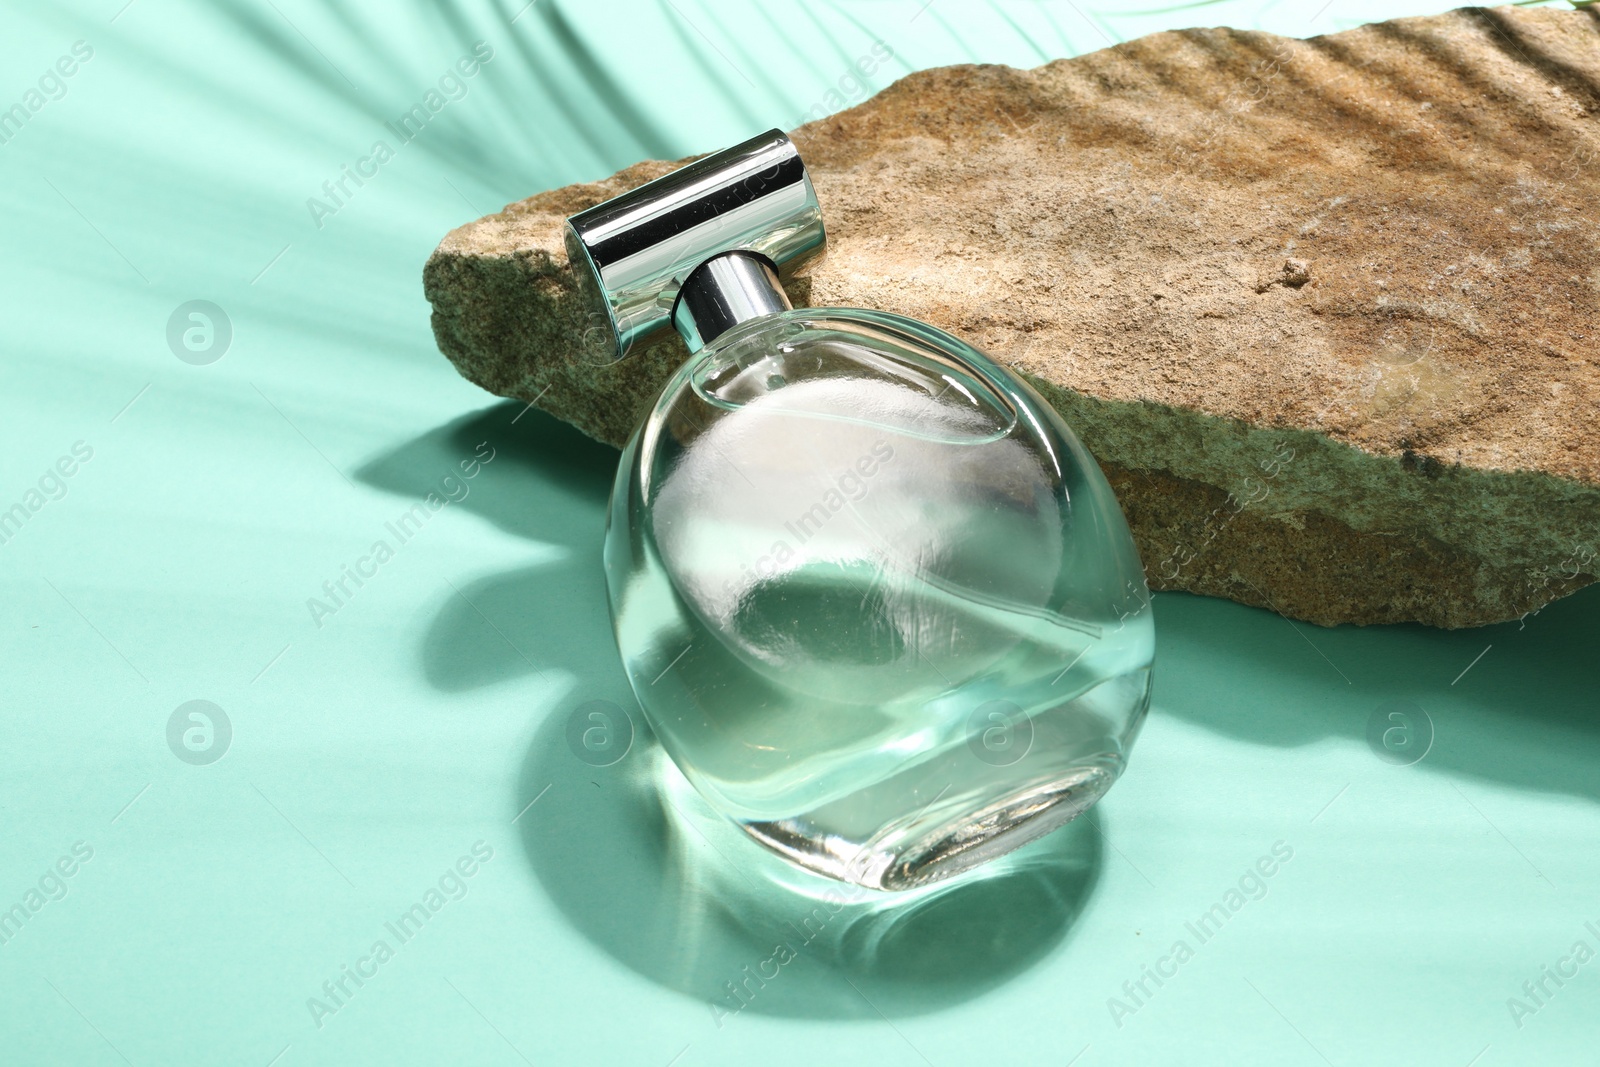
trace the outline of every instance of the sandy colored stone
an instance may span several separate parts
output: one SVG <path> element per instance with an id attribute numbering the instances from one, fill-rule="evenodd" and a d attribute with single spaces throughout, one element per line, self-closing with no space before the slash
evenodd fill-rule
<path id="1" fill-rule="evenodd" d="M 1600 12 L 1503 7 L 1386 22 L 1306 41 L 1225 29 L 1166 32 L 1025 72 L 1002 66 L 952 66 L 909 75 L 858 107 L 795 131 L 829 225 L 829 253 L 789 288 L 795 304 L 860 306 L 902 312 L 956 333 L 1023 373 L 1066 416 L 1117 487 L 1154 587 L 1223 596 L 1322 624 L 1415 621 L 1454 628 L 1510 619 L 1590 582 L 1600 568 L 1600 253 L 1595 216 L 1600 183 Z M 586 365 L 579 354 L 580 314 L 560 237 L 564 217 L 679 165 L 647 161 L 603 181 L 542 193 L 449 233 L 423 274 L 439 346 L 465 376 L 496 394 L 532 401 L 602 441 L 621 445 L 685 350 L 672 336 L 609 368 Z"/>

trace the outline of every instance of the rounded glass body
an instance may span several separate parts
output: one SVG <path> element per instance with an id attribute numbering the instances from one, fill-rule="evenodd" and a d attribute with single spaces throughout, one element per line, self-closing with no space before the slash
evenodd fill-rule
<path id="1" fill-rule="evenodd" d="M 873 310 L 803 308 L 741 323 L 692 356 L 674 375 L 623 454 L 612 498 L 604 553 L 618 647 L 642 708 L 668 754 L 711 805 L 792 862 L 833 877 L 880 889 L 911 888 L 969 869 L 1071 820 L 1101 797 L 1120 774 L 1148 705 L 1155 633 L 1143 571 L 1122 513 L 1098 466 L 1052 409 L 1025 383 L 958 339 L 914 320 Z"/>

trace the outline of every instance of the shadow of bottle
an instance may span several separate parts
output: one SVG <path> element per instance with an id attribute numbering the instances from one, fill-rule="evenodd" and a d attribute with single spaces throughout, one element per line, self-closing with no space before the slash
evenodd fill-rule
<path id="1" fill-rule="evenodd" d="M 577 675 L 579 687 L 545 716 L 525 759 L 512 812 L 529 863 L 537 879 L 574 928 L 608 954 L 648 979 L 701 1001 L 719 1027 L 744 1012 L 806 1018 L 872 1018 L 930 1012 L 978 996 L 1027 970 L 1063 941 L 1098 881 L 1102 846 L 1096 830 L 1083 819 L 960 880 L 905 894 L 873 893 L 800 872 L 761 847 L 701 801 L 651 736 L 629 688 L 611 633 L 601 560 L 604 509 L 618 454 L 543 413 L 503 402 L 435 429 L 363 465 L 357 476 L 368 484 L 411 498 L 424 496 L 484 441 L 496 452 L 456 505 L 547 549 L 544 561 L 461 583 L 460 595 L 447 599 L 423 639 L 422 668 L 431 685 L 446 692 L 468 691 L 553 668 Z M 606 767 L 585 762 L 567 741 L 572 714 L 596 697 L 606 699 L 637 731 L 625 757 Z"/>
<path id="2" fill-rule="evenodd" d="M 1097 830 L 1082 819 L 963 878 L 908 893 L 886 895 L 802 872 L 764 849 L 703 802 L 654 740 L 631 700 L 626 710 L 636 732 L 626 756 L 608 767 L 583 762 L 568 741 L 572 708 L 547 718 L 527 754 L 521 778 L 522 797 L 540 799 L 516 820 L 528 860 L 547 893 L 577 929 L 603 950 L 641 975 L 704 1003 L 718 1028 L 743 1012 L 801 1018 L 879 1018 L 927 1013 L 982 995 L 1032 967 L 1064 940 L 1098 881 L 1102 850 Z"/>
<path id="3" fill-rule="evenodd" d="M 465 692 L 558 667 L 584 679 L 610 668 L 615 659 L 600 554 L 606 502 L 619 454 L 544 413 L 513 402 L 501 402 L 436 428 L 364 464 L 355 474 L 362 482 L 410 499 L 466 493 L 448 506 L 475 514 L 508 533 L 541 546 L 529 565 L 479 578 L 455 577 L 459 593 L 445 600 L 423 641 L 422 666 L 427 682 L 443 692 Z M 472 479 L 463 478 L 459 464 L 491 450 L 493 457 Z M 445 475 L 457 479 L 450 492 L 440 486 Z M 470 560 L 460 570 L 472 571 Z"/>

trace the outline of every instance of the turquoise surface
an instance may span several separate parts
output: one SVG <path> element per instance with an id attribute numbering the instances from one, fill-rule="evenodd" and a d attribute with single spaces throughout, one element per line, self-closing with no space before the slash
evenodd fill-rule
<path id="1" fill-rule="evenodd" d="M 572 712 L 591 700 L 631 703 L 609 630 L 598 550 L 615 453 L 461 380 L 433 347 L 419 269 L 443 232 L 505 202 L 637 161 L 709 150 L 859 99 L 912 68 L 975 60 L 1027 66 L 1168 26 L 1225 23 L 1307 35 L 1443 3 L 1213 3 L 1137 14 L 1091 3 L 593 4 L 408 5 L 100 0 L 0 10 L 0 108 L 21 104 L 29 116 L 0 143 L 4 309 L 0 475 L 3 699 L 0 778 L 0 1060 L 8 1064 L 1081 1064 L 1217 1063 L 1489 1065 L 1592 1060 L 1600 995 L 1600 738 L 1594 590 L 1502 627 L 1453 634 L 1414 627 L 1320 629 L 1226 602 L 1161 595 L 1155 705 L 1127 775 L 1091 817 L 955 889 L 895 903 L 821 901 L 696 808 L 643 734 L 609 767 L 579 761 L 565 739 Z M 388 128 L 433 90 L 439 107 L 410 141 Z M 858 82 L 850 72 L 878 41 L 893 55 Z"/>

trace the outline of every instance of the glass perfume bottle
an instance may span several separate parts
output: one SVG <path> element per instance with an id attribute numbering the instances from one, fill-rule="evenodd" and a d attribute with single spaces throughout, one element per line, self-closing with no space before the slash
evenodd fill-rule
<path id="1" fill-rule="evenodd" d="M 1056 413 L 1018 377 L 950 334 L 905 317 L 868 309 L 792 307 L 781 282 L 824 249 L 822 216 L 806 169 L 788 137 L 772 130 L 569 218 L 566 247 L 605 356 L 622 359 L 637 341 L 674 326 L 690 350 L 625 448 L 612 495 L 604 559 L 617 642 L 638 701 L 666 751 L 705 800 L 764 845 L 804 868 L 874 889 L 909 889 L 968 870 L 1066 823 L 1100 799 L 1120 774 L 1148 706 L 1155 633 L 1142 568 L 1122 513 L 1099 467 Z"/>

